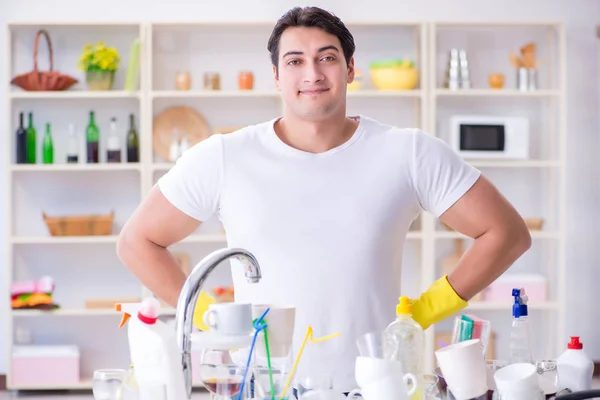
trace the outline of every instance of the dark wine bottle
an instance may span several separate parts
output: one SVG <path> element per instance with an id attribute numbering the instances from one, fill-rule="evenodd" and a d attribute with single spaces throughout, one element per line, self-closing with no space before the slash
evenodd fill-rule
<path id="1" fill-rule="evenodd" d="M 24 114 L 22 111 L 20 114 L 20 121 L 19 126 L 16 132 L 16 164 L 23 164 L 27 163 L 27 132 L 24 126 Z"/>
<path id="2" fill-rule="evenodd" d="M 127 162 L 131 163 L 135 163 L 139 162 L 139 144 L 138 135 L 136 131 L 135 126 L 134 115 L 130 113 L 130 125 L 129 130 L 127 134 L 126 140 L 127 156 Z"/>

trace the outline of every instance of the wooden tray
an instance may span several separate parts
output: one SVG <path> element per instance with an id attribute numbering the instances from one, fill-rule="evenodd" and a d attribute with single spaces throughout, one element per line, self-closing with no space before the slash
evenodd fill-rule
<path id="1" fill-rule="evenodd" d="M 155 117 L 153 123 L 153 144 L 154 152 L 165 161 L 171 161 L 169 156 L 171 144 L 176 130 L 181 134 L 186 136 L 189 143 L 190 147 L 207 138 L 212 134 L 209 127 L 202 115 L 192 108 L 184 106 L 176 106 L 167 109 Z"/>

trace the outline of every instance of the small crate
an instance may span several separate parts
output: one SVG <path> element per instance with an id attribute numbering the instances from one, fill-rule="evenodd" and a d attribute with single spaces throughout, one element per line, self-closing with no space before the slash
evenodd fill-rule
<path id="1" fill-rule="evenodd" d="M 43 212 L 43 217 L 51 236 L 90 236 L 111 235 L 113 229 L 114 211 L 107 215 L 82 215 L 55 217 L 49 217 Z"/>
<path id="2" fill-rule="evenodd" d="M 33 387 L 56 386 L 74 386 L 79 384 L 80 380 L 80 355 L 79 348 L 74 345 L 19 345 L 13 347 L 12 353 L 11 374 L 11 384 L 14 386 Z"/>

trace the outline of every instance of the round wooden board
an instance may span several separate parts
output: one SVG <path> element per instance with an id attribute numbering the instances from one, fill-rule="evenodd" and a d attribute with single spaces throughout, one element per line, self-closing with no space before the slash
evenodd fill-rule
<path id="1" fill-rule="evenodd" d="M 190 147 L 212 135 L 205 119 L 197 111 L 192 108 L 184 106 L 176 106 L 167 109 L 155 117 L 153 123 L 153 149 L 156 154 L 166 161 L 170 161 L 169 154 L 170 146 L 173 140 L 174 130 L 178 130 L 182 134 L 186 136 L 189 143 Z"/>

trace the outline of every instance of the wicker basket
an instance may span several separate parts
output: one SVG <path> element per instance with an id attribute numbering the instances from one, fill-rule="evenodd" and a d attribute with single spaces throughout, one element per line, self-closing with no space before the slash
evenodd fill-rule
<path id="1" fill-rule="evenodd" d="M 47 226 L 51 236 L 90 236 L 111 235 L 114 217 L 114 210 L 108 215 L 85 215 L 54 217 L 49 217 L 43 212 L 43 218 Z"/>
<path id="2" fill-rule="evenodd" d="M 79 81 L 72 77 L 53 70 L 53 51 L 51 41 L 48 33 L 44 30 L 39 30 L 35 38 L 33 59 L 34 63 L 34 70 L 17 76 L 11 80 L 11 84 L 19 87 L 27 91 L 55 91 L 66 90 Z M 48 71 L 38 71 L 38 53 L 40 36 L 44 35 L 48 46 L 49 60 L 50 67 Z"/>

